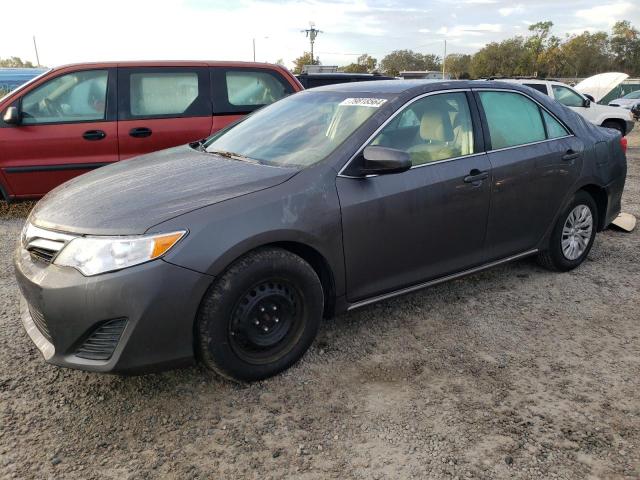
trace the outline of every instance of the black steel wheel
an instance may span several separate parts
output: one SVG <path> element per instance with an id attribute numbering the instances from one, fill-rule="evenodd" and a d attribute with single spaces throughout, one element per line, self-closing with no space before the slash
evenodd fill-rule
<path id="1" fill-rule="evenodd" d="M 252 252 L 233 263 L 210 288 L 202 302 L 196 325 L 198 356 L 206 366 L 226 378 L 237 381 L 252 381 L 270 377 L 289 367 L 303 355 L 315 338 L 322 316 L 324 298 L 321 283 L 316 273 L 310 265 L 297 255 L 279 248 L 264 248 Z"/>

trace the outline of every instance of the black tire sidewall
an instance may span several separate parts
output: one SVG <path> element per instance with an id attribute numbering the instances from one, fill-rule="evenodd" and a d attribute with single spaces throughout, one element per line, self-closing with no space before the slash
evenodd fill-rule
<path id="1" fill-rule="evenodd" d="M 199 315 L 198 324 L 198 341 L 200 357 L 209 366 L 219 373 L 228 378 L 241 381 L 253 381 L 270 377 L 286 369 L 294 363 L 304 354 L 315 338 L 321 321 L 324 301 L 321 283 L 313 269 L 301 258 L 285 250 L 279 249 L 262 249 L 254 252 L 234 263 L 219 279 L 205 296 Z M 249 363 L 237 354 L 230 342 L 229 335 L 229 324 L 234 309 L 240 297 L 259 281 L 273 278 L 280 278 L 287 281 L 297 289 L 303 304 L 302 320 L 303 327 L 296 343 L 276 361 L 264 364 Z"/>
<path id="2" fill-rule="evenodd" d="M 574 196 L 558 219 L 550 239 L 549 252 L 555 267 L 561 271 L 567 271 L 575 268 L 581 264 L 587 257 L 593 245 L 596 234 L 598 222 L 598 213 L 596 204 L 592 197 L 587 192 L 579 191 Z M 562 251 L 562 233 L 564 225 L 571 211 L 578 205 L 585 205 L 590 209 L 593 220 L 593 225 L 592 234 L 586 249 L 581 256 L 574 260 L 570 260 L 565 257 Z"/>

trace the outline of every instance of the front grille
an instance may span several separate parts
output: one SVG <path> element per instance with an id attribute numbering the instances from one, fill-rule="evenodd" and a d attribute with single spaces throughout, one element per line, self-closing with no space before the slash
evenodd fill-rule
<path id="1" fill-rule="evenodd" d="M 52 338 L 49 331 L 43 314 L 38 310 L 31 306 L 29 306 L 28 308 L 32 319 L 37 328 L 44 337 L 50 342 L 52 342 Z"/>
<path id="2" fill-rule="evenodd" d="M 122 318 L 108 321 L 104 323 L 96 329 L 92 333 L 77 350 L 75 355 L 81 358 L 93 360 L 106 360 L 110 359 L 119 341 L 127 321 L 126 319 Z"/>
<path id="3" fill-rule="evenodd" d="M 70 241 L 75 237 L 71 235 L 53 231 L 42 229 L 27 222 L 23 231 L 22 238 L 23 247 L 30 253 L 32 259 L 46 263 L 51 263 L 59 251 Z"/>
<path id="4" fill-rule="evenodd" d="M 40 248 L 31 247 L 28 250 L 32 258 L 32 259 L 42 261 L 46 263 L 50 263 L 55 255 L 56 252 Z"/>

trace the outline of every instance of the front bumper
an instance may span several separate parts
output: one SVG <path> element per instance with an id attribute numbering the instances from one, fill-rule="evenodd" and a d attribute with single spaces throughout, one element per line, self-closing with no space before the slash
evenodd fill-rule
<path id="1" fill-rule="evenodd" d="M 194 358 L 194 323 L 201 299 L 212 281 L 212 277 L 159 260 L 114 272 L 87 278 L 74 269 L 46 263 L 33 258 L 26 250 L 19 246 L 15 258 L 15 273 L 23 298 L 21 315 L 24 327 L 49 364 L 97 372 L 134 373 L 164 369 L 193 363 Z M 121 326 L 108 358 L 87 358 L 86 345 L 92 340 L 93 346 L 104 344 L 104 325 L 113 325 L 114 320 Z"/>

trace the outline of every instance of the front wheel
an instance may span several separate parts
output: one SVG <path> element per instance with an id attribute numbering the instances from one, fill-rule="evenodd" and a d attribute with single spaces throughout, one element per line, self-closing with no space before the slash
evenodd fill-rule
<path id="1" fill-rule="evenodd" d="M 538 262 L 547 269 L 558 271 L 568 271 L 577 267 L 584 261 L 592 247 L 595 238 L 598 221 L 596 204 L 592 197 L 584 191 L 578 191 L 563 213 L 558 219 L 551 235 L 550 242 L 547 250 L 542 252 L 538 256 Z"/>
<path id="2" fill-rule="evenodd" d="M 199 358 L 208 368 L 231 380 L 244 382 L 265 379 L 278 373 L 295 363 L 306 351 L 315 337 L 322 317 L 324 297 L 320 280 L 311 266 L 301 258 L 285 250 L 277 248 L 267 248 L 254 251 L 236 261 L 212 286 L 203 300 L 197 320 L 198 350 Z"/>

